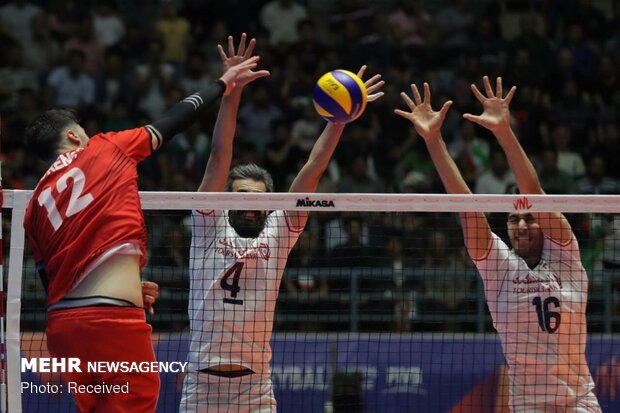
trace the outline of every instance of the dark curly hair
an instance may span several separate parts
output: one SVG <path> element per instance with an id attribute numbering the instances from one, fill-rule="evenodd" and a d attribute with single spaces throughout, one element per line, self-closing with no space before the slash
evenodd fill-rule
<path id="1" fill-rule="evenodd" d="M 75 114 L 71 111 L 63 109 L 52 109 L 44 112 L 37 116 L 25 129 L 25 141 L 28 149 L 33 153 L 43 160 L 47 162 L 54 159 L 57 153 L 62 137 L 61 133 L 72 124 L 78 124 L 79 122 Z"/>

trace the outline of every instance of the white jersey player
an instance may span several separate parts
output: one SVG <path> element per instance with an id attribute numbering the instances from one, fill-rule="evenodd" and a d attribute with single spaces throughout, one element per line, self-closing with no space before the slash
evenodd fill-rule
<path id="1" fill-rule="evenodd" d="M 585 359 L 586 321 L 585 314 L 588 286 L 587 276 L 581 262 L 577 243 L 569 223 L 561 213 L 531 213 L 527 211 L 532 206 L 522 198 L 515 213 L 509 215 L 507 225 L 512 250 L 492 232 L 484 214 L 480 212 L 460 213 L 461 223 L 467 248 L 483 279 L 486 297 L 495 327 L 500 337 L 509 372 L 510 411 L 523 413 L 552 412 L 596 413 L 601 411 L 593 391 L 593 381 Z M 520 145 L 510 126 L 510 113 L 508 108 L 515 91 L 515 86 L 503 97 L 501 78 L 497 78 L 497 87 L 494 93 L 486 75 L 483 80 L 486 97 L 472 84 L 472 91 L 485 109 L 480 116 L 465 113 L 464 118 L 491 130 L 506 154 L 521 194 L 543 194 L 536 172 Z M 413 100 L 405 94 L 401 94 L 410 111 L 396 110 L 398 114 L 411 121 L 424 141 L 447 192 L 453 194 L 472 194 L 448 152 L 440 130 L 452 101 L 447 101 L 439 112 L 432 111 L 429 86 L 425 83 L 423 100 L 416 86 L 412 85 Z"/>
<path id="2" fill-rule="evenodd" d="M 270 342 L 276 300 L 288 255 L 303 229 L 290 227 L 285 211 L 273 211 L 268 215 L 263 230 L 256 238 L 240 238 L 229 221 L 229 211 L 215 211 L 194 211 L 192 244 L 190 252 L 190 288 L 191 294 L 189 306 L 191 344 L 189 356 L 189 369 L 196 371 L 219 365 L 240 365 L 257 373 L 268 373 L 271 356 Z"/>
<path id="3" fill-rule="evenodd" d="M 597 401 L 593 393 L 594 384 L 585 359 L 586 317 L 588 282 L 586 273 L 581 263 L 579 249 L 574 236 L 566 243 L 561 244 L 547 237 L 543 237 L 541 258 L 535 267 L 529 268 L 526 262 L 493 233 L 487 255 L 474 261 L 484 282 L 487 301 L 494 325 L 500 336 L 510 375 L 509 394 L 513 411 L 545 411 L 545 406 L 555 406 L 573 411 L 591 412 L 596 411 Z M 533 220 L 532 214 L 510 214 L 509 225 L 519 225 L 520 220 Z"/>
<path id="4" fill-rule="evenodd" d="M 277 412 L 269 370 L 271 355 L 270 339 L 273 327 L 273 315 L 279 287 L 287 258 L 308 218 L 308 211 L 231 211 L 194 211 L 192 244 L 190 262 L 190 337 L 189 370 L 184 383 L 180 412 L 199 412 L 220 413 L 245 412 L 252 413 Z M 273 180 L 268 172 L 254 164 L 236 166 L 230 169 L 237 114 L 242 91 L 247 82 L 238 77 L 233 92 L 223 98 L 216 122 L 211 153 L 199 192 L 273 192 Z M 291 184 L 290 192 L 314 192 L 330 161 L 344 128 L 344 124 L 328 123 L 314 145 L 307 161 Z M 255 45 L 253 38 L 246 47 L 246 37 L 244 33 L 236 52 L 231 36 L 228 40 L 228 55 L 218 46 L 224 65 L 224 73 L 228 67 L 250 58 Z M 383 84 L 378 74 L 365 81 L 370 103 L 382 96 L 382 92 L 375 93 Z M 357 74 L 362 77 L 367 67 L 363 66 Z"/>

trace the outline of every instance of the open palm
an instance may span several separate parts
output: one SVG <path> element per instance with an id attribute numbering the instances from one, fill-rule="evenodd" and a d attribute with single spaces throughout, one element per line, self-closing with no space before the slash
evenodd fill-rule
<path id="1" fill-rule="evenodd" d="M 445 102 L 440 111 L 434 111 L 431 106 L 431 95 L 429 85 L 425 81 L 424 86 L 424 99 L 422 99 L 416 85 L 412 83 L 411 88 L 414 100 L 412 100 L 406 93 L 402 92 L 401 96 L 410 111 L 404 111 L 397 108 L 394 112 L 398 115 L 412 122 L 416 130 L 421 137 L 426 140 L 438 138 L 440 135 L 440 130 L 448 110 L 452 103 L 452 101 Z"/>
<path id="2" fill-rule="evenodd" d="M 232 36 L 228 36 L 228 55 L 224 50 L 224 48 L 220 45 L 217 46 L 219 54 L 222 60 L 223 68 L 223 73 L 228 72 L 232 67 L 237 66 L 246 61 L 252 58 L 252 54 L 255 47 L 256 41 L 253 37 L 246 47 L 247 34 L 243 33 L 240 40 L 238 49 L 235 51 L 234 41 Z M 255 71 L 249 71 L 241 72 L 235 79 L 235 88 L 241 88 L 251 82 L 258 78 L 268 76 L 269 72 L 265 70 Z"/>
<path id="3" fill-rule="evenodd" d="M 496 92 L 493 92 L 488 76 L 484 76 L 483 80 L 486 96 L 483 95 L 473 83 L 471 86 L 472 91 L 483 107 L 483 113 L 478 116 L 467 113 L 463 115 L 464 118 L 480 125 L 494 132 L 510 126 L 510 115 L 509 106 L 516 89 L 514 85 L 503 99 L 502 80 L 499 76 L 496 81 Z"/>

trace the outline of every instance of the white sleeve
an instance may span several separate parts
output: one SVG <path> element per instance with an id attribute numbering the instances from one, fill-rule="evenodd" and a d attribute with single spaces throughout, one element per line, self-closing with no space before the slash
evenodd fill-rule
<path id="1" fill-rule="evenodd" d="M 509 274 L 511 266 L 517 265 L 511 257 L 511 250 L 496 234 L 492 233 L 491 241 L 487 253 L 482 258 L 476 259 L 472 259 L 477 268 L 484 283 L 485 295 L 489 306 L 496 301 L 501 289 L 506 287 L 504 285 Z"/>
<path id="2" fill-rule="evenodd" d="M 279 240 L 279 241 L 286 250 L 287 254 L 291 250 L 296 243 L 303 228 L 293 228 L 286 211 L 272 211 L 267 220 L 266 226 L 269 236 L 272 236 Z"/>
<path id="3" fill-rule="evenodd" d="M 225 231 L 225 227 L 224 223 L 225 217 L 225 212 L 222 210 L 192 210 L 192 238 L 193 246 L 196 247 L 207 248 L 209 243 L 214 239 L 215 239 L 218 233 Z"/>
<path id="4" fill-rule="evenodd" d="M 556 268 L 559 268 L 558 275 L 561 281 L 579 283 L 578 287 L 581 287 L 581 282 L 587 282 L 587 275 L 581 261 L 579 246 L 573 232 L 570 240 L 563 244 L 547 237 L 544 238 L 542 257 L 552 263 L 557 263 Z"/>

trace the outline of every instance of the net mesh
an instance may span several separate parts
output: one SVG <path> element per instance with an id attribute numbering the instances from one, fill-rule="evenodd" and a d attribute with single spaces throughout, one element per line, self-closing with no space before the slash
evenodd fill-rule
<path id="1" fill-rule="evenodd" d="M 620 351 L 618 311 L 620 307 L 620 219 L 618 197 L 538 197 L 494 196 L 458 197 L 416 195 L 394 196 L 323 194 L 308 198 L 291 194 L 252 195 L 226 194 L 142 194 L 148 233 L 149 261 L 142 276 L 161 285 L 155 315 L 149 317 L 158 361 L 190 362 L 184 373 L 162 373 L 158 412 L 195 411 L 210 411 L 216 401 L 230 405 L 220 411 L 271 411 L 277 401 L 277 412 L 476 412 L 535 411 L 536 406 L 553 406 L 559 411 L 595 411 L 595 399 L 584 396 L 590 391 L 605 412 L 620 411 L 620 367 L 616 358 Z M 510 245 L 507 234 L 507 211 L 545 211 L 563 205 L 578 243 L 544 244 L 548 251 L 536 269 L 511 272 L 504 268 L 517 258 L 503 254 L 503 243 Z M 23 263 L 9 263 L 23 267 L 21 294 L 21 358 L 48 357 L 45 342 L 45 294 L 28 252 Z M 21 406 L 24 412 L 75 412 L 71 395 L 59 373 L 21 372 Z M 498 239 L 486 256 L 489 269 L 478 271 L 465 247 L 457 211 L 488 210 L 487 218 Z M 264 231 L 255 240 L 236 237 L 226 210 L 271 211 Z M 299 233 L 286 217 L 300 209 L 313 210 L 304 231 Z M 233 378 L 207 370 L 224 365 L 226 370 L 251 370 L 255 373 Z M 587 278 L 580 278 L 580 264 L 587 270 Z"/>

